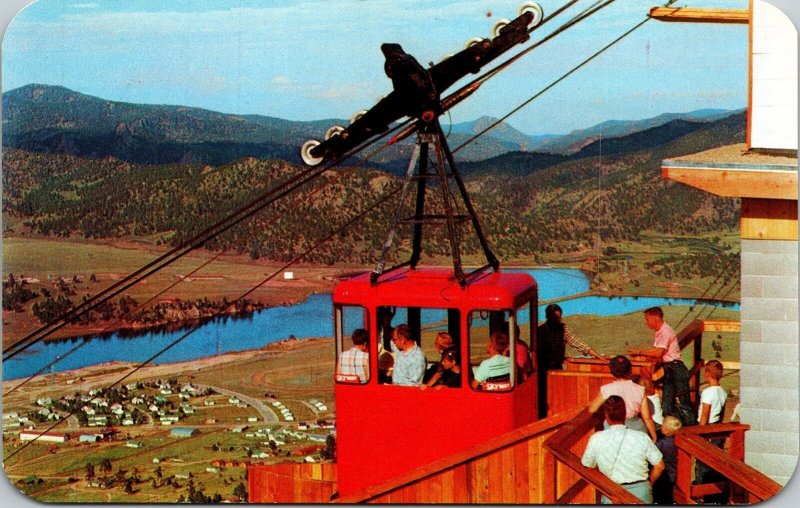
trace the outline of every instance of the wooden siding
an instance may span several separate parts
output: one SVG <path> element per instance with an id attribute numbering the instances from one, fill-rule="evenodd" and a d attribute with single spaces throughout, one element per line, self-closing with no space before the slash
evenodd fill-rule
<path id="1" fill-rule="evenodd" d="M 794 241 L 798 240 L 798 203 L 795 197 L 795 200 L 763 199 L 743 199 L 741 206 L 741 228 L 740 235 L 742 239 L 767 240 L 787 240 Z"/>
<path id="2" fill-rule="evenodd" d="M 540 504 L 557 499 L 569 493 L 569 489 L 579 478 L 574 472 L 556 462 L 553 456 L 544 450 L 544 443 L 558 428 L 577 414 L 576 410 L 530 424 L 476 446 L 471 449 L 440 460 L 389 481 L 336 501 L 349 504 L 362 502 L 400 504 L 414 503 L 419 504 Z M 570 497 L 573 503 L 594 503 L 596 498 L 594 488 L 584 488 Z M 583 446 L 582 442 L 575 445 Z"/>
<path id="3" fill-rule="evenodd" d="M 248 481 L 249 503 L 314 503 L 329 502 L 331 495 L 335 492 L 336 482 L 336 464 L 332 463 L 311 464 L 307 463 L 291 463 L 288 462 L 270 465 L 255 465 L 248 467 Z"/>
<path id="4" fill-rule="evenodd" d="M 792 200 L 796 203 L 798 196 L 798 176 L 797 171 L 777 170 L 752 170 L 737 168 L 715 168 L 694 166 L 689 162 L 682 166 L 677 162 L 671 165 L 662 165 L 662 177 L 700 189 L 706 192 L 725 197 L 731 197 Z"/>

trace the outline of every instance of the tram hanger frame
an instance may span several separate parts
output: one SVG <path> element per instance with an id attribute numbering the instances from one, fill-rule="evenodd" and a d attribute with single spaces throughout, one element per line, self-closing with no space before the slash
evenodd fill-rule
<path id="1" fill-rule="evenodd" d="M 417 132 L 417 141 L 406 171 L 400 201 L 396 210 L 394 223 L 382 248 L 380 260 L 370 276 L 370 280 L 373 284 L 378 283 L 380 277 L 395 270 L 408 266 L 413 270 L 420 263 L 423 227 L 426 224 L 445 224 L 453 263 L 454 275 L 462 288 L 466 286 L 468 277 L 490 267 L 495 271 L 499 271 L 499 261 L 493 253 L 484 234 L 478 217 L 457 167 L 437 116 L 427 122 L 423 122 L 421 127 Z M 460 235 L 457 226 L 467 222 L 468 219 L 471 223 L 487 262 L 485 265 L 466 275 L 463 269 L 460 250 Z M 386 269 L 387 258 L 400 224 L 413 224 L 412 252 L 409 260 Z M 444 214 L 425 214 L 426 184 L 427 180 L 436 180 L 440 188 Z M 414 216 L 405 218 L 402 215 L 404 204 L 414 179 L 417 183 Z M 448 179 L 454 180 L 466 210 L 467 214 L 456 214 L 452 197 L 449 191 Z M 428 164 L 431 148 L 433 148 L 435 173 L 428 173 Z"/>

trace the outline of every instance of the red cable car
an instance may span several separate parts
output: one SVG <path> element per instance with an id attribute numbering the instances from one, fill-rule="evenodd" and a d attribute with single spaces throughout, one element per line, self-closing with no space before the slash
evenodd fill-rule
<path id="1" fill-rule="evenodd" d="M 502 379 L 489 379 L 482 383 L 474 382 L 474 372 L 487 356 L 487 343 L 491 334 L 498 331 L 508 335 L 511 346 L 504 352 L 513 366 L 530 359 L 536 327 L 537 287 L 534 278 L 525 273 L 478 272 L 468 276 L 465 284 L 461 284 L 452 271 L 443 269 L 400 270 L 384 275 L 380 283 L 371 282 L 369 273 L 341 282 L 333 295 L 337 364 L 343 352 L 353 347 L 350 336 L 358 327 L 368 330 L 368 367 L 364 376 L 337 374 L 335 386 L 337 421 L 337 450 L 338 490 L 340 495 L 350 494 L 484 441 L 537 419 L 537 382 L 519 369 L 511 367 Z M 446 332 L 451 336 L 461 358 L 460 387 L 431 388 L 423 390 L 416 386 L 398 386 L 390 381 L 389 353 L 384 346 L 383 325 L 377 317 L 390 311 L 393 327 L 407 323 L 413 338 L 425 354 L 429 366 L 438 364 L 441 355 L 434 346 L 437 333 Z"/>

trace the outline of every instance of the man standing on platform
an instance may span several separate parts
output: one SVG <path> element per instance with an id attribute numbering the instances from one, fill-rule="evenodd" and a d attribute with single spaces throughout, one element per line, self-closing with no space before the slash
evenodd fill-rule
<path id="1" fill-rule="evenodd" d="M 562 308 L 556 304 L 549 304 L 545 310 L 546 321 L 538 326 L 535 353 L 538 375 L 538 404 L 539 418 L 545 418 L 547 414 L 547 372 L 551 370 L 562 370 L 566 355 L 566 346 L 568 345 L 586 355 L 605 361 L 608 359 L 599 354 L 572 334 L 568 327 L 562 322 Z"/>
<path id="2" fill-rule="evenodd" d="M 605 430 L 595 433 L 590 437 L 581 460 L 582 465 L 589 468 L 597 467 L 599 471 L 647 504 L 653 504 L 652 485 L 665 470 L 665 465 L 662 454 L 646 433 L 625 428 L 626 407 L 624 400 L 615 394 L 604 401 L 602 407 L 609 427 Z M 609 504 L 610 500 L 603 495 L 602 504 Z"/>
<path id="3" fill-rule="evenodd" d="M 644 311 L 646 325 L 654 332 L 654 344 L 652 349 L 636 350 L 629 350 L 630 356 L 643 356 L 662 363 L 664 374 L 661 399 L 663 416 L 674 416 L 681 420 L 684 426 L 697 425 L 697 420 L 691 403 L 689 383 L 689 372 L 682 360 L 677 335 L 671 326 L 664 321 L 663 310 L 659 307 L 651 307 Z"/>

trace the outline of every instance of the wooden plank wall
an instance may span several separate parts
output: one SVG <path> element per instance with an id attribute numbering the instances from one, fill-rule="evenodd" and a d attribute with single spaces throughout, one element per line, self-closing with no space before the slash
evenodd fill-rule
<path id="1" fill-rule="evenodd" d="M 250 503 L 327 503 L 336 489 L 336 464 L 332 463 L 311 464 L 286 462 L 272 465 L 257 465 L 248 467 L 248 490 Z"/>
<path id="2" fill-rule="evenodd" d="M 370 503 L 413 504 L 541 504 L 560 496 L 578 480 L 577 475 L 566 467 L 556 465 L 552 456 L 543 450 L 543 443 L 553 432 L 548 431 L 465 462 L 405 485 L 397 489 L 370 499 Z M 588 488 L 572 499 L 572 503 L 589 504 L 596 502 L 594 488 Z"/>
<path id="3" fill-rule="evenodd" d="M 570 503 L 589 504 L 596 502 L 596 490 L 582 481 L 576 488 L 577 475 L 565 466 L 556 463 L 554 457 L 544 449 L 544 442 L 565 423 L 572 420 L 579 412 L 575 410 L 530 424 L 423 467 L 381 484 L 339 499 L 339 503 L 352 504 L 365 502 L 372 503 L 500 504 L 552 504 L 567 493 Z M 576 439 L 574 446 L 581 451 L 589 435 Z"/>
<path id="4" fill-rule="evenodd" d="M 392 485 L 378 486 L 362 496 L 339 500 L 348 503 L 358 502 L 404 504 L 553 504 L 566 493 L 571 492 L 567 502 L 574 504 L 595 504 L 597 496 L 594 487 L 574 488 L 579 479 L 577 473 L 557 462 L 544 448 L 544 443 L 562 424 L 587 405 L 599 392 L 600 386 L 613 380 L 610 373 L 583 371 L 554 371 L 549 373 L 549 394 L 559 394 L 550 401 L 551 418 L 521 428 L 414 472 L 413 476 Z M 249 468 L 250 503 L 327 503 L 335 491 L 336 475 L 335 464 L 309 464 L 286 463 L 274 465 L 254 466 Z M 588 435 L 576 440 L 572 448 L 579 456 L 588 440 Z"/>
<path id="5" fill-rule="evenodd" d="M 585 372 L 557 371 L 549 371 L 548 376 L 548 416 L 550 416 L 581 407 L 586 407 L 598 395 L 601 386 L 610 382 L 615 378 L 609 373 Z"/>

